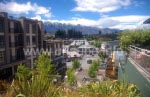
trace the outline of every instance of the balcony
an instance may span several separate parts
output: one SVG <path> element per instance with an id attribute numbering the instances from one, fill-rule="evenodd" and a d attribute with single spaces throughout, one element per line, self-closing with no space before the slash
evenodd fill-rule
<path id="1" fill-rule="evenodd" d="M 130 59 L 131 59 L 135 62 L 137 66 L 144 70 L 146 73 L 150 74 L 150 51 L 148 50 L 139 48 L 134 46 L 130 46 L 130 51 L 129 55 Z"/>
<path id="2" fill-rule="evenodd" d="M 119 62 L 118 75 L 118 79 L 120 80 L 124 80 L 128 83 L 132 83 L 136 85 L 138 85 L 136 86 L 140 89 L 141 95 L 141 97 L 150 97 L 150 51 L 148 50 L 139 48 L 134 46 L 130 46 L 129 48 L 130 48 L 129 56 L 124 64 L 123 61 L 120 60 Z"/>

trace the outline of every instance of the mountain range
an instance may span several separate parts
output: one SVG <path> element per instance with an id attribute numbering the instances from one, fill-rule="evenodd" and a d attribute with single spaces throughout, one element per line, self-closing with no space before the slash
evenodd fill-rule
<path id="1" fill-rule="evenodd" d="M 67 32 L 68 29 L 75 29 L 77 31 L 81 31 L 83 35 L 84 34 L 90 34 L 88 35 L 93 34 L 98 34 L 100 30 L 102 34 L 112 33 L 116 33 L 121 32 L 123 31 L 118 29 L 102 28 L 87 26 L 83 26 L 79 24 L 77 25 L 65 24 L 54 22 L 56 23 L 48 22 L 44 22 L 43 27 L 45 31 L 46 29 L 46 32 L 53 34 L 58 30 L 65 30 Z"/>

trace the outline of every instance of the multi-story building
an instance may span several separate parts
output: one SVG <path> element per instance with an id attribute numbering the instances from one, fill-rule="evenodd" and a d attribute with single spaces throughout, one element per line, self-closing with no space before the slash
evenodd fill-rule
<path id="1" fill-rule="evenodd" d="M 7 13 L 3 12 L 1 12 L 0 15 L 0 77 L 3 78 L 8 77 L 14 75 L 14 74 L 19 64 L 25 64 L 30 67 L 34 67 L 30 64 L 33 64 L 34 59 L 35 61 L 36 56 L 32 55 L 34 54 L 29 55 L 25 55 L 24 50 L 25 49 L 30 48 L 28 49 L 35 48 L 42 48 L 43 46 L 43 39 L 42 22 L 40 21 L 29 19 L 22 17 L 17 20 L 12 17 L 8 17 Z"/>
<path id="2" fill-rule="evenodd" d="M 49 51 L 50 56 L 50 60 L 51 59 L 53 64 L 56 64 L 54 65 L 59 75 L 61 75 L 61 79 L 65 79 L 64 78 L 66 71 L 67 68 L 66 65 L 62 51 L 63 49 L 63 41 L 61 40 L 45 40 L 43 44 L 44 45 L 44 49 L 48 51 Z"/>
<path id="3" fill-rule="evenodd" d="M 39 50 L 43 47 L 43 36 L 44 34 L 42 30 L 42 22 L 40 21 L 30 19 L 24 18 L 26 17 L 22 17 L 20 18 L 19 19 L 19 20 L 21 24 L 23 31 L 23 39 L 24 43 L 23 41 L 24 46 L 24 50 L 25 52 L 28 48 L 31 52 L 32 49 L 36 51 L 36 50 L 40 49 Z M 33 63 L 35 59 L 36 59 L 38 54 L 34 54 L 34 52 L 31 53 L 27 55 L 25 55 L 26 64 L 29 65 L 27 66 L 33 68 Z"/>

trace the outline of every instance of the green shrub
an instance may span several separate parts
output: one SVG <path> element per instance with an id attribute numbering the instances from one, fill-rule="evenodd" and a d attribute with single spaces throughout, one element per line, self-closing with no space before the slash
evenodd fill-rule
<path id="1" fill-rule="evenodd" d="M 99 68 L 99 64 L 100 64 L 99 60 L 97 61 L 94 60 L 89 68 L 88 73 L 88 74 L 91 78 L 95 78 L 97 75 L 98 70 Z"/>
<path id="2" fill-rule="evenodd" d="M 17 79 L 14 82 L 12 86 L 15 91 L 14 95 L 16 95 L 21 94 L 26 96 L 27 97 L 60 97 L 59 93 L 60 95 L 61 90 L 59 91 L 57 90 L 61 89 L 55 85 L 54 85 L 53 81 L 55 78 L 54 74 L 55 75 L 56 73 L 54 72 L 55 70 L 52 65 L 50 59 L 49 61 L 49 57 L 45 54 L 43 54 L 39 56 L 35 63 L 36 65 L 36 70 L 30 70 L 26 67 L 23 65 L 19 65 L 17 71 L 16 75 Z"/>
<path id="3" fill-rule="evenodd" d="M 73 69 L 76 69 L 80 67 L 81 66 L 80 62 L 76 59 L 75 59 L 72 64 Z"/>
<path id="4" fill-rule="evenodd" d="M 66 83 L 73 86 L 76 85 L 76 78 L 75 73 L 72 69 L 68 69 L 66 73 L 67 77 L 65 81 L 66 81 Z"/>
<path id="5" fill-rule="evenodd" d="M 113 81 L 115 82 L 109 81 L 104 81 L 106 82 L 91 83 L 82 87 L 79 90 L 78 88 L 78 92 L 80 92 L 80 95 L 85 95 L 81 97 L 91 97 L 91 94 L 94 97 L 140 97 L 140 92 L 137 87 L 133 84 L 128 84 L 122 81 Z"/>

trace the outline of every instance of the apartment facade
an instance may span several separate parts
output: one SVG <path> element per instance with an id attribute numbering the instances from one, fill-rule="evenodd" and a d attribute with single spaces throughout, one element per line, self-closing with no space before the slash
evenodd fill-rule
<path id="1" fill-rule="evenodd" d="M 35 50 L 33 51 L 39 50 L 43 48 L 43 38 L 44 34 L 42 30 L 42 22 L 40 21 L 30 19 L 24 18 L 26 17 L 22 17 L 20 18 L 19 19 L 19 20 L 21 24 L 23 31 L 23 37 L 24 51 L 28 50 L 30 51 Z M 26 54 L 25 52 L 25 57 L 26 65 L 29 67 L 33 68 L 33 64 L 38 55 L 39 54 L 34 54 L 34 52 L 31 53 L 29 54 L 30 53 Z"/>
<path id="2" fill-rule="evenodd" d="M 32 54 L 32 53 L 29 55 L 25 55 L 24 50 L 28 48 L 28 49 L 35 48 L 33 49 L 42 48 L 43 46 L 43 36 L 44 34 L 42 30 L 42 22 L 40 21 L 29 19 L 22 17 L 18 19 L 13 19 L 13 17 L 8 17 L 8 14 L 4 12 L 1 12 L 0 15 L 0 77 L 3 78 L 5 78 L 14 75 L 18 65 L 20 64 L 24 64 L 28 66 L 29 67 L 33 67 L 32 65 L 37 56 Z"/>

